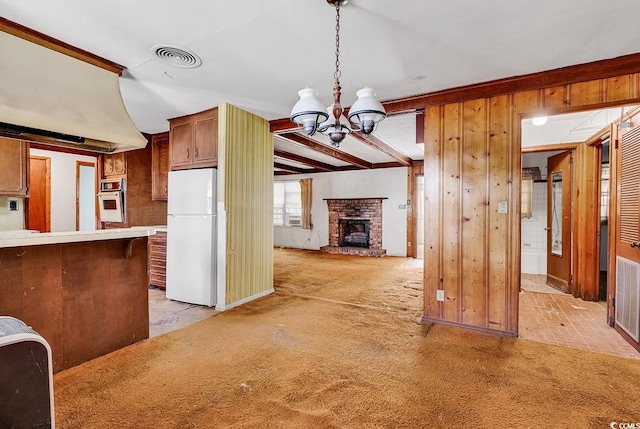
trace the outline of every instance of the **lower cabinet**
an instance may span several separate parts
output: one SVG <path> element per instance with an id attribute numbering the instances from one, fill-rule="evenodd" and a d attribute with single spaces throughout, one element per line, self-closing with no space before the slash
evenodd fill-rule
<path id="1" fill-rule="evenodd" d="M 166 253 L 167 233 L 163 231 L 159 231 L 154 235 L 149 237 L 149 284 L 162 289 L 166 289 Z"/>

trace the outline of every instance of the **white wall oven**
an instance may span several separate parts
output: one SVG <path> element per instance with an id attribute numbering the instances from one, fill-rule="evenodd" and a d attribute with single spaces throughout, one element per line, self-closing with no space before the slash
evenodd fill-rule
<path id="1" fill-rule="evenodd" d="M 121 178 L 119 179 L 105 179 L 100 181 L 100 190 L 98 194 L 99 209 L 100 221 L 110 223 L 125 223 L 125 180 Z"/>

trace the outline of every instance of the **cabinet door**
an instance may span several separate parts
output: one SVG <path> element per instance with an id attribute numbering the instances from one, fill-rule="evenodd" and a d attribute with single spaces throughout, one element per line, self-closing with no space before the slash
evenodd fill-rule
<path id="1" fill-rule="evenodd" d="M 149 237 L 149 284 L 162 289 L 166 289 L 166 232 L 158 232 L 154 235 Z"/>
<path id="2" fill-rule="evenodd" d="M 152 135 L 152 200 L 167 201 L 168 191 L 169 149 L 169 133 L 164 133 L 160 134 Z"/>
<path id="3" fill-rule="evenodd" d="M 0 195 L 7 196 L 28 196 L 28 155 L 28 143 L 24 141 L 0 137 Z"/>
<path id="4" fill-rule="evenodd" d="M 114 175 L 115 170 L 114 159 L 112 155 L 105 154 L 103 157 L 103 173 L 105 176 L 109 176 Z"/>
<path id="5" fill-rule="evenodd" d="M 103 173 L 105 177 L 123 175 L 126 173 L 126 160 L 124 152 L 113 154 L 105 154 L 103 160 Z"/>
<path id="6" fill-rule="evenodd" d="M 176 123 L 171 123 L 170 137 L 169 144 L 170 169 L 185 168 L 191 164 L 193 155 L 193 129 L 192 124 L 189 120 Z"/>
<path id="7" fill-rule="evenodd" d="M 111 155 L 113 157 L 114 161 L 114 174 L 119 175 L 124 175 L 126 172 L 126 154 L 123 152 L 122 152 Z"/>
<path id="8" fill-rule="evenodd" d="M 217 166 L 217 133 L 218 129 L 217 124 L 217 110 L 216 115 L 208 117 L 196 119 L 194 123 L 195 135 L 195 143 L 193 163 L 199 166 Z"/>

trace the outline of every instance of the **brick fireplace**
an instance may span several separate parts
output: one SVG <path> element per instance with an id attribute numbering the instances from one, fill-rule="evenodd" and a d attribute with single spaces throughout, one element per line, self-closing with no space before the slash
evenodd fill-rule
<path id="1" fill-rule="evenodd" d="M 387 253 L 382 247 L 382 203 L 386 198 L 354 198 L 350 199 L 326 199 L 329 213 L 329 245 L 321 247 L 321 251 L 329 253 L 348 254 L 362 256 L 383 256 Z"/>

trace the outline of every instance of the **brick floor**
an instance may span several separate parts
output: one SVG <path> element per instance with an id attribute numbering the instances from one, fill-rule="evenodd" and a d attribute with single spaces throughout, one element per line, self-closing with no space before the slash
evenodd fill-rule
<path id="1" fill-rule="evenodd" d="M 601 303 L 585 301 L 577 299 L 570 295 L 522 291 L 519 297 L 519 334 L 521 338 L 565 347 L 630 358 L 640 359 L 640 353 L 623 339 L 617 332 L 606 323 L 607 315 L 605 306 Z"/>

